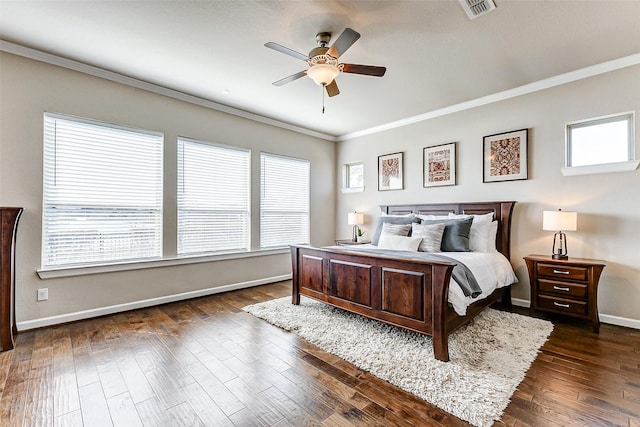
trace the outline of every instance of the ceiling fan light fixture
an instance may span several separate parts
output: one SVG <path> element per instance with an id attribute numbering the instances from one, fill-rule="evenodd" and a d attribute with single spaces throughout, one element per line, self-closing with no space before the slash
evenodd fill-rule
<path id="1" fill-rule="evenodd" d="M 264 43 L 266 47 L 307 62 L 308 68 L 272 83 L 275 86 L 282 86 L 307 75 L 318 85 L 323 87 L 323 98 L 325 92 L 331 97 L 338 95 L 340 91 L 335 80 L 339 73 L 345 73 L 381 77 L 386 73 L 386 67 L 344 63 L 339 63 L 338 58 L 360 38 L 360 34 L 351 28 L 346 28 L 340 35 L 330 48 L 328 44 L 331 39 L 331 32 L 317 33 L 316 38 L 319 47 L 312 49 L 308 56 L 273 42 Z"/>
<path id="2" fill-rule="evenodd" d="M 307 75 L 318 85 L 325 86 L 331 83 L 339 73 L 340 71 L 336 66 L 329 64 L 323 63 L 311 66 L 307 71 Z"/>

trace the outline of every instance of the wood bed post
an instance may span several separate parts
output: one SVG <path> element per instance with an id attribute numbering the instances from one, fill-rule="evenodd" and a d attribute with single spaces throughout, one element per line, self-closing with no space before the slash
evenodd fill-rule
<path id="1" fill-rule="evenodd" d="M 505 307 L 510 308 L 512 307 L 511 288 L 512 287 L 508 286 L 504 288 L 501 300 L 501 302 Z"/>
<path id="2" fill-rule="evenodd" d="M 292 304 L 296 305 L 300 304 L 299 280 L 298 267 L 298 258 L 299 248 L 291 245 L 292 267 Z"/>
<path id="3" fill-rule="evenodd" d="M 432 331 L 434 354 L 435 358 L 444 362 L 449 362 L 448 341 L 448 332 L 446 322 L 446 317 L 448 301 L 450 277 L 453 270 L 453 265 L 443 266 L 435 265 L 432 269 L 432 285 L 431 289 L 432 297 Z"/>

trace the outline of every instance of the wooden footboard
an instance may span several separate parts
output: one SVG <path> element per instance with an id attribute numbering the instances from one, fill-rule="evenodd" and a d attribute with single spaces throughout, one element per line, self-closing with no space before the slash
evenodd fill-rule
<path id="1" fill-rule="evenodd" d="M 294 244 L 291 248 L 293 272 L 293 304 L 300 304 L 300 295 L 304 295 L 367 317 L 425 334 L 433 336 L 435 358 L 444 361 L 449 361 L 448 347 L 447 306 L 450 278 L 454 263 L 446 262 L 411 261 L 381 256 L 365 255 L 339 249 L 316 248 Z"/>

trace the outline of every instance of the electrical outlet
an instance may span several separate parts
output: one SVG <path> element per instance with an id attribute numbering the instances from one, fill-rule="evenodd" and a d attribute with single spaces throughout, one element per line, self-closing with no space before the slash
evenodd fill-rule
<path id="1" fill-rule="evenodd" d="M 48 288 L 42 288 L 37 290 L 37 301 L 44 301 L 48 300 Z"/>

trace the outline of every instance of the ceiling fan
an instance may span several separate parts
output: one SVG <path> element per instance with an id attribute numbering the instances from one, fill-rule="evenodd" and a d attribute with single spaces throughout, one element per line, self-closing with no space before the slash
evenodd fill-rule
<path id="1" fill-rule="evenodd" d="M 309 68 L 274 82 L 274 86 L 281 86 L 307 75 L 317 84 L 323 86 L 330 97 L 340 94 L 335 79 L 341 72 L 381 77 L 386 73 L 386 67 L 341 63 L 337 59 L 362 36 L 351 28 L 346 28 L 335 41 L 332 46 L 328 47 L 332 34 L 328 32 L 321 32 L 316 35 L 317 47 L 311 50 L 308 56 L 273 42 L 264 43 L 266 47 L 302 60 L 308 62 Z"/>

